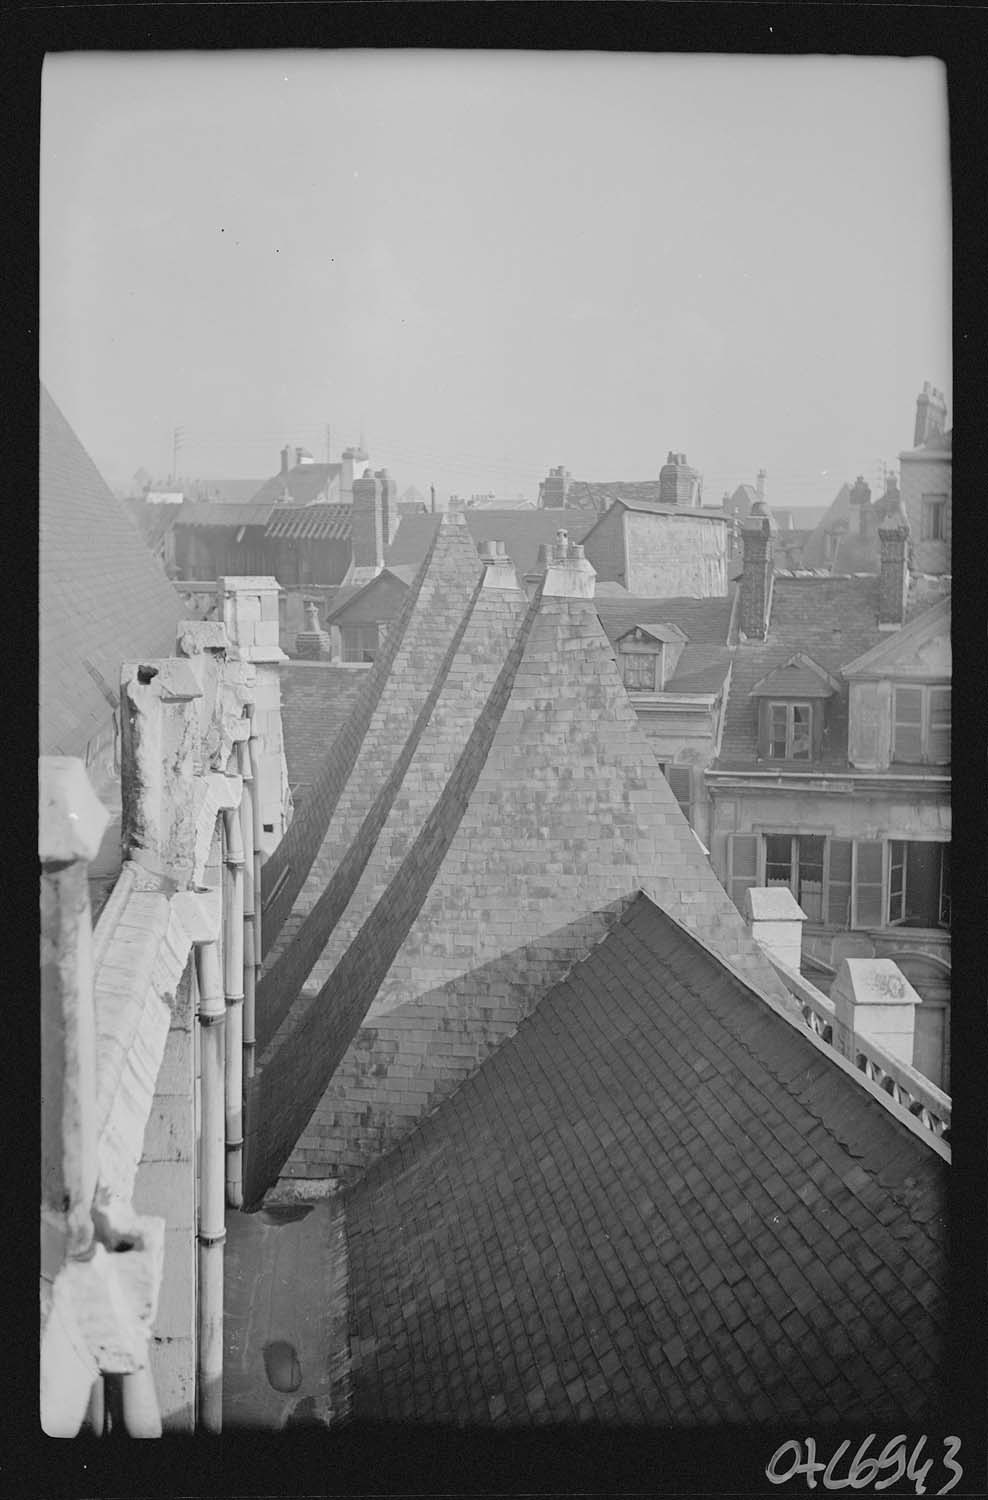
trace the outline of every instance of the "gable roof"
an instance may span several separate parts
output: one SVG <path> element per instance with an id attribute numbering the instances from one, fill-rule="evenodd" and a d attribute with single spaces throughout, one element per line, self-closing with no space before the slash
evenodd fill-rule
<path id="1" fill-rule="evenodd" d="M 851 509 L 850 496 L 852 487 L 846 481 L 838 491 L 834 499 L 818 521 L 802 550 L 802 564 L 807 567 L 815 567 L 829 565 L 827 554 L 826 535 L 835 530 L 839 522 L 849 523 Z"/>
<path id="2" fill-rule="evenodd" d="M 366 675 L 367 668 L 317 661 L 290 660 L 282 663 L 279 670 L 283 740 L 289 782 L 298 812 L 325 758 L 327 747 L 347 718 Z"/>
<path id="3" fill-rule="evenodd" d="M 898 630 L 884 634 L 876 645 L 843 666 L 842 673 L 845 679 L 894 676 L 897 662 L 923 643 L 945 635 L 949 651 L 951 612 L 951 600 L 949 596 L 913 616 Z"/>
<path id="4" fill-rule="evenodd" d="M 696 843 L 636 716 L 590 598 L 528 597 L 484 569 L 465 520 L 447 516 L 301 812 L 262 871 L 265 961 L 256 996 L 257 1061 L 246 1191 L 252 1203 L 287 1166 L 338 1179 L 356 1170 L 404 1131 L 459 1078 L 479 1047 L 511 1030 L 544 987 L 586 952 L 602 931 L 600 909 L 641 887 L 704 933 L 772 993 L 786 993 Z M 384 1050 L 370 1074 L 357 1034 L 365 1022 Z M 415 1086 L 401 1084 L 404 1068 L 414 1066 Z M 394 1101 L 409 1087 L 415 1100 Z"/>
<path id="5" fill-rule="evenodd" d="M 862 1423 L 864 1428 L 926 1417 L 937 1403 L 946 1328 L 945 1162 L 934 1146 L 901 1123 L 808 1029 L 783 1017 L 643 895 L 607 937 L 550 992 L 474 1076 L 344 1195 L 350 1272 L 351 1414 L 358 1419 L 518 1424 L 591 1420 L 704 1426 L 714 1422 Z"/>
<path id="6" fill-rule="evenodd" d="M 294 465 L 286 474 L 279 473 L 264 482 L 250 498 L 255 503 L 280 504 L 286 487 L 291 497 L 290 504 L 304 506 L 318 502 L 320 495 L 328 494 L 328 487 L 339 481 L 342 471 L 341 463 L 313 463 Z"/>
<path id="7" fill-rule="evenodd" d="M 787 660 L 775 667 L 749 690 L 750 697 L 779 695 L 790 696 L 829 697 L 841 688 L 840 682 L 804 652 L 796 652 Z"/>
<path id="8" fill-rule="evenodd" d="M 642 598 L 625 594 L 621 597 L 600 596 L 595 599 L 597 614 L 610 641 L 615 644 L 626 630 L 640 624 L 644 627 L 668 624 L 680 629 L 691 644 L 725 645 L 728 639 L 733 601 L 733 597 L 701 599 L 689 597 L 676 597 L 664 599 Z"/>
<path id="9" fill-rule="evenodd" d="M 676 694 L 715 694 L 721 692 L 731 672 L 734 649 L 723 645 L 699 645 L 687 644 L 682 651 L 674 671 L 665 683 L 665 692 Z"/>
<path id="10" fill-rule="evenodd" d="M 236 530 L 244 526 L 265 527 L 274 508 L 270 502 L 229 503 L 225 504 L 209 501 L 186 501 L 176 511 L 173 521 L 174 525 L 198 528 L 217 528 Z"/>
<path id="11" fill-rule="evenodd" d="M 362 584 L 343 586 L 327 606 L 324 617 L 327 623 L 331 621 L 356 599 L 380 586 L 384 583 L 397 581 L 406 587 L 410 586 L 415 570 L 402 564 L 392 567 L 386 566 L 374 577 Z"/>
<path id="12" fill-rule="evenodd" d="M 661 644 L 670 643 L 682 643 L 687 639 L 683 631 L 674 625 L 664 624 L 644 624 L 637 622 L 618 636 L 618 641 L 623 640 L 633 632 L 640 633 Z"/>
<path id="13" fill-rule="evenodd" d="M 846 577 L 812 573 L 796 574 L 777 573 L 774 578 L 769 635 L 764 642 L 745 641 L 735 652 L 731 685 L 725 712 L 721 754 L 716 766 L 721 769 L 754 765 L 758 757 L 757 713 L 749 695 L 757 683 L 791 659 L 795 651 L 803 652 L 838 680 L 844 663 L 851 661 L 882 639 L 878 626 L 878 576 L 867 575 Z M 846 770 L 848 690 L 844 683 L 832 699 L 828 730 L 816 765 Z"/>
<path id="14" fill-rule="evenodd" d="M 106 693 L 117 699 L 121 662 L 143 656 L 158 657 L 173 653 L 179 620 L 187 614 L 184 604 L 142 538 L 123 503 L 114 496 L 43 384 L 40 388 L 39 586 L 40 590 L 40 754 L 83 755 L 87 744 L 108 725 L 113 709 Z"/>
<path id="15" fill-rule="evenodd" d="M 348 503 L 327 503 L 292 507 L 278 506 L 270 510 L 265 533 L 266 537 L 296 540 L 350 540 L 352 508 Z"/>
<path id="16" fill-rule="evenodd" d="M 461 512 L 474 541 L 503 541 L 520 579 L 536 565 L 540 545 L 553 542 L 559 529 L 566 529 L 572 542 L 581 542 L 598 517 L 592 511 L 564 508 L 524 510 L 473 507 Z M 402 516 L 398 529 L 385 557 L 386 563 L 419 566 L 438 532 L 441 514 Z"/>

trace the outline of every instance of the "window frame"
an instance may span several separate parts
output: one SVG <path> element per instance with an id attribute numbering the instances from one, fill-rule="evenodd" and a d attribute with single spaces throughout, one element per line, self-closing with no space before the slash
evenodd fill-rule
<path id="1" fill-rule="evenodd" d="M 920 541 L 946 542 L 946 523 L 947 497 L 946 492 L 923 494 L 921 500 Z"/>
<path id="2" fill-rule="evenodd" d="M 656 681 L 661 676 L 657 668 L 662 651 L 632 651 L 622 650 L 620 654 L 622 659 L 622 680 L 626 690 L 630 693 L 635 692 L 657 692 Z M 648 664 L 651 679 L 649 683 L 629 682 L 629 666 L 631 662 L 635 664 L 633 671 L 645 671 L 643 664 Z"/>
<path id="3" fill-rule="evenodd" d="M 950 928 L 950 892 L 949 841 L 937 840 L 890 840 L 888 842 L 888 874 L 886 908 L 886 926 L 903 926 L 911 916 L 908 909 L 909 891 L 909 852 L 915 846 L 934 847 L 939 851 L 936 878 L 937 893 L 936 898 L 937 913 L 934 921 L 925 923 L 916 930 L 932 930 L 936 928 Z M 901 890 L 893 890 L 892 876 L 895 869 L 902 870 Z M 893 900 L 898 897 L 898 913 L 893 915 Z M 896 849 L 902 849 L 901 863 L 896 861 Z"/>
<path id="4" fill-rule="evenodd" d="M 787 699 L 765 699 L 766 729 L 766 759 L 776 761 L 813 761 L 813 733 L 814 727 L 813 704 L 811 700 Z M 785 737 L 785 754 L 781 756 L 774 754 L 775 737 L 773 727 L 774 712 L 778 709 L 784 710 L 786 720 Z M 795 719 L 797 709 L 806 711 L 806 754 L 795 755 L 794 750 L 796 724 Z"/>
<path id="5" fill-rule="evenodd" d="M 894 764 L 944 766 L 951 765 L 952 696 L 950 683 L 901 683 L 892 683 L 890 762 Z M 916 759 L 901 752 L 901 745 L 897 751 L 897 732 L 900 728 L 905 731 L 918 731 L 919 755 Z M 919 695 L 919 719 L 909 719 L 902 716 L 900 705 L 904 694 L 915 693 Z M 946 735 L 946 755 L 931 753 L 931 742 L 936 734 Z M 938 715 L 934 707 L 938 694 L 941 705 Z"/>

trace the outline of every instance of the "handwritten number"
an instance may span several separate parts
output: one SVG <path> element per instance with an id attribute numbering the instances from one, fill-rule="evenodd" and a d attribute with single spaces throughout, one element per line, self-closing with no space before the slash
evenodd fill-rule
<path id="1" fill-rule="evenodd" d="M 894 1472 L 889 1476 L 875 1483 L 874 1487 L 876 1491 L 884 1490 L 902 1478 L 906 1468 L 906 1434 L 898 1434 L 887 1443 L 879 1458 L 879 1467 L 884 1468 L 893 1461 L 896 1466 Z"/>
<path id="2" fill-rule="evenodd" d="M 937 1492 L 938 1495 L 946 1495 L 958 1483 L 963 1476 L 962 1466 L 955 1462 L 955 1455 L 960 1451 L 961 1441 L 955 1436 L 950 1436 L 944 1439 L 944 1446 L 948 1451 L 944 1454 L 943 1463 L 954 1471 L 954 1477 L 950 1479 L 948 1483 Z"/>
<path id="3" fill-rule="evenodd" d="M 915 1483 L 915 1495 L 921 1495 L 926 1494 L 925 1479 L 933 1465 L 933 1460 L 928 1460 L 922 1467 L 917 1468 L 918 1459 L 926 1442 L 926 1436 L 919 1439 L 910 1457 L 906 1472 L 906 1477 Z"/>

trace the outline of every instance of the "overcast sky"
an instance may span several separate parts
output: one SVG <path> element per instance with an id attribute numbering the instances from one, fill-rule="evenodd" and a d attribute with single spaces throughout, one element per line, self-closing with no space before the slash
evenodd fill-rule
<path id="1" fill-rule="evenodd" d="M 558 462 L 584 480 L 655 478 L 671 448 L 703 471 L 707 504 L 765 466 L 773 504 L 827 504 L 841 484 L 911 445 L 915 397 L 925 379 L 951 394 L 949 169 L 945 71 L 935 60 L 355 51 L 51 56 L 44 67 L 42 132 L 41 377 L 111 484 L 124 482 L 142 465 L 159 477 L 170 470 L 172 429 L 185 428 L 179 471 L 192 476 L 264 478 L 277 470 L 282 444 L 303 445 L 323 459 L 329 423 L 333 457 L 363 433 L 376 466 L 388 465 L 400 486 L 535 497 L 539 478 Z"/>

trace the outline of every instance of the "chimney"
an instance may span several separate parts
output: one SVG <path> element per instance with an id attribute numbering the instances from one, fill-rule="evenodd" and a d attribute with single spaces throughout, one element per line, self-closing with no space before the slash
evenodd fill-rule
<path id="1" fill-rule="evenodd" d="M 380 483 L 381 531 L 384 549 L 389 547 L 394 537 L 398 525 L 397 488 L 395 480 L 391 478 L 387 469 L 383 468 L 375 473 Z"/>
<path id="2" fill-rule="evenodd" d="M 756 492 L 759 500 L 765 501 L 765 486 L 767 475 L 765 469 L 763 468 L 758 471 L 756 478 Z"/>
<path id="3" fill-rule="evenodd" d="M 787 886 L 748 888 L 745 893 L 745 913 L 752 936 L 770 957 L 799 972 L 802 946 L 802 925 L 807 917 Z"/>
<path id="4" fill-rule="evenodd" d="M 882 1049 L 907 1066 L 913 1066 L 917 1008 L 921 998 L 892 959 L 843 958 L 840 963 L 830 992 L 835 1008 L 834 1045 L 843 1055 L 854 1062 L 858 1051 L 858 1039 L 878 1044 Z"/>
<path id="5" fill-rule="evenodd" d="M 295 449 L 295 456 L 296 466 L 300 466 L 302 463 L 305 450 L 298 445 Z"/>
<path id="6" fill-rule="evenodd" d="M 903 625 L 908 591 L 908 542 L 911 526 L 897 490 L 890 498 L 889 509 L 878 527 L 880 558 L 879 583 L 879 630 L 895 630 Z"/>
<path id="7" fill-rule="evenodd" d="M 699 504 L 699 473 L 687 464 L 686 454 L 669 452 L 666 463 L 660 471 L 659 482 L 659 499 L 662 504 L 673 506 L 693 507 Z"/>
<path id="8" fill-rule="evenodd" d="M 381 480 L 367 466 L 362 477 L 352 481 L 351 537 L 352 541 L 352 568 L 372 571 L 376 575 L 383 566 L 384 538 L 382 522 Z"/>
<path id="9" fill-rule="evenodd" d="M 763 501 L 757 499 L 753 504 L 749 515 L 741 524 L 742 556 L 740 629 L 747 638 L 753 640 L 765 640 L 768 630 L 771 607 L 774 537 L 777 532 L 777 524 Z"/>
<path id="10" fill-rule="evenodd" d="M 540 484 L 539 505 L 543 508 L 560 508 L 565 507 L 569 487 L 571 480 L 571 475 L 562 465 L 550 469 L 549 474 Z"/>
<path id="11" fill-rule="evenodd" d="M 285 476 L 289 472 L 290 466 L 290 459 L 291 455 L 289 446 L 287 444 L 281 451 L 281 465 L 280 472 L 281 476 Z"/>
<path id="12" fill-rule="evenodd" d="M 871 501 L 871 489 L 860 474 L 849 492 L 849 502 L 852 508 L 851 515 L 858 514 L 858 533 L 862 536 L 868 535 L 868 522 L 865 512 L 870 511 Z"/>
<path id="13" fill-rule="evenodd" d="M 584 546 L 570 541 L 566 530 L 560 529 L 553 544 L 548 548 L 548 563 L 542 594 L 543 599 L 554 597 L 591 599 L 595 596 L 596 572 L 585 556 Z"/>
<path id="14" fill-rule="evenodd" d="M 356 456 L 356 450 L 348 446 L 341 455 L 340 497 L 341 503 L 350 503 L 353 497 L 352 493 Z"/>
<path id="15" fill-rule="evenodd" d="M 917 404 L 913 447 L 926 445 L 932 437 L 943 432 L 946 424 L 946 404 L 942 392 L 931 386 L 929 382 L 924 382 L 923 389 L 917 400 Z"/>

